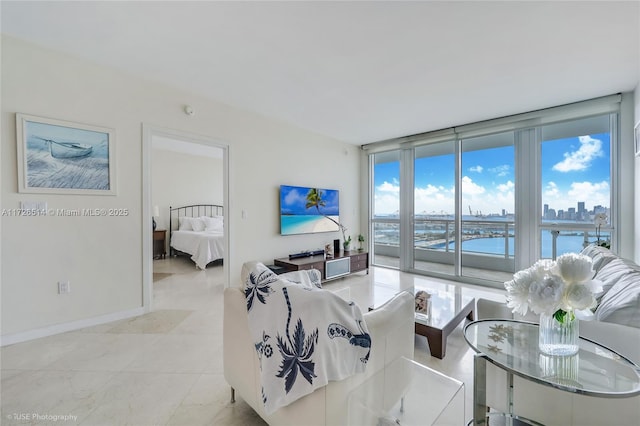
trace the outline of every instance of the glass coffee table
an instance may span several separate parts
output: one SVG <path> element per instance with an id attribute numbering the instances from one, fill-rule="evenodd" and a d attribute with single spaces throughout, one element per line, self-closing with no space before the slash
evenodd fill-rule
<path id="1" fill-rule="evenodd" d="M 540 353 L 538 346 L 538 324 L 521 321 L 488 319 L 476 321 L 466 325 L 464 329 L 465 340 L 476 353 L 474 360 L 474 425 L 482 425 L 487 423 L 486 386 L 486 363 L 489 362 L 507 372 L 507 400 L 508 413 L 497 415 L 518 419 L 517 413 L 513 413 L 513 376 L 516 375 L 527 380 L 564 391 L 596 397 L 613 398 L 631 397 L 640 394 L 640 368 L 620 354 L 595 342 L 581 337 L 579 341 L 580 348 L 578 354 L 571 356 L 550 356 Z M 538 424 L 528 419 L 521 419 L 526 424 Z"/>
<path id="2" fill-rule="evenodd" d="M 475 299 L 465 294 L 464 289 L 458 286 L 433 282 L 429 282 L 424 284 L 415 286 L 414 293 L 416 300 L 415 325 L 415 333 L 426 337 L 428 341 L 431 355 L 440 359 L 445 356 L 447 339 L 453 330 L 466 318 L 473 321 L 473 313 L 475 305 Z M 384 303 L 396 294 L 398 290 L 377 287 L 374 302 L 370 309 L 374 309 Z"/>
<path id="3" fill-rule="evenodd" d="M 384 426 L 431 426 L 464 425 L 465 419 L 464 383 L 452 378 L 407 358 L 398 358 L 354 389 L 348 397 L 349 426 L 373 425 Z"/>

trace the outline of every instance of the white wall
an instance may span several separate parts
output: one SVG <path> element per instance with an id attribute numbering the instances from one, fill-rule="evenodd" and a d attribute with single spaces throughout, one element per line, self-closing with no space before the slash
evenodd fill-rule
<path id="1" fill-rule="evenodd" d="M 160 218 L 156 218 L 158 229 L 169 229 L 169 208 L 197 204 L 212 204 L 223 205 L 223 168 L 222 159 L 208 157 L 157 149 L 152 149 L 152 199 L 151 206 L 159 206 Z"/>
<path id="2" fill-rule="evenodd" d="M 230 188 L 227 221 L 230 236 L 229 265 L 233 285 L 238 280 L 242 263 L 249 260 L 271 261 L 292 252 L 324 246 L 325 242 L 339 237 L 339 232 L 317 235 L 279 236 L 278 188 L 280 184 L 306 185 L 340 189 L 341 217 L 352 234 L 358 234 L 360 185 L 359 180 L 359 148 L 349 145 L 255 114 L 240 110 L 187 93 L 4 36 L 2 40 L 2 123 L 1 170 L 2 208 L 18 208 L 21 200 L 41 200 L 56 208 L 129 208 L 130 216 L 114 218 L 74 217 L 2 217 L 1 279 L 2 341 L 18 341 L 22 335 L 56 325 L 82 322 L 103 315 L 135 310 L 142 305 L 142 270 L 142 229 L 150 219 L 142 217 L 142 123 L 204 136 L 229 145 Z M 19 194 L 17 188 L 15 112 L 115 128 L 116 133 L 118 194 L 114 196 L 86 196 Z M 58 280 L 71 280 L 71 293 L 63 296 L 56 293 Z M 184 104 L 191 104 L 198 111 L 194 117 L 181 112 Z M 241 218 L 241 210 L 246 211 L 246 219 Z"/>
<path id="3" fill-rule="evenodd" d="M 635 165 L 634 186 L 634 216 L 635 220 L 634 227 L 634 258 L 635 262 L 640 264 L 640 156 L 636 156 L 634 164 Z M 634 91 L 635 108 L 634 121 L 634 125 L 640 126 L 640 83 Z M 639 76 L 639 82 L 640 80 L 640 74 Z"/>

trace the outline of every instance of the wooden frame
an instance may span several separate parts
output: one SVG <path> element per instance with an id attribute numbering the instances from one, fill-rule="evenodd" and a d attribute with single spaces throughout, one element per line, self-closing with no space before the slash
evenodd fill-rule
<path id="1" fill-rule="evenodd" d="M 18 174 L 18 192 L 25 193 L 77 194 L 92 195 L 116 195 L 115 140 L 115 131 L 112 129 L 29 115 L 17 113 L 16 119 Z"/>

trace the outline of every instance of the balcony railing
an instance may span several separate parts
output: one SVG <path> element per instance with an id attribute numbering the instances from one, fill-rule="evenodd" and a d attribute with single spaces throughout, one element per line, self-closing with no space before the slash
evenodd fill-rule
<path id="1" fill-rule="evenodd" d="M 514 252 L 515 222 L 508 220 L 462 220 L 462 253 L 475 254 L 510 259 L 514 259 Z M 580 223 L 556 224 L 542 224 L 541 229 L 541 250 L 540 257 L 555 259 L 558 255 L 569 252 L 577 252 L 590 243 L 596 242 L 598 238 L 593 225 L 584 225 Z M 447 253 L 455 251 L 455 223 L 453 219 L 414 219 L 414 239 L 413 246 L 415 250 L 426 250 Z M 388 256 L 395 252 L 394 248 L 399 247 L 399 219 L 381 219 L 377 218 L 373 220 L 374 230 L 374 242 L 376 249 L 380 249 L 381 253 Z M 600 233 L 600 242 L 610 241 L 612 229 L 608 228 Z"/>

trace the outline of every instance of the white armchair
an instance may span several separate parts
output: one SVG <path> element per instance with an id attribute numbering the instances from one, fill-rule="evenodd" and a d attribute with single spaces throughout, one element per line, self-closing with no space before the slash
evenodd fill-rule
<path id="1" fill-rule="evenodd" d="M 250 334 L 245 296 L 241 288 L 226 288 L 224 294 L 223 353 L 224 376 L 232 389 L 232 394 L 241 397 L 270 425 L 346 425 L 348 417 L 347 398 L 352 390 L 381 369 L 400 357 L 413 358 L 414 342 L 414 297 L 408 293 L 400 293 L 381 307 L 363 314 L 372 342 L 370 357 L 365 372 L 340 381 L 333 381 L 288 405 L 279 409 L 271 415 L 266 414 L 262 404 L 259 360 Z"/>

